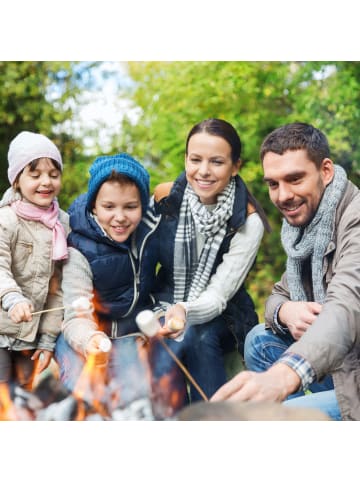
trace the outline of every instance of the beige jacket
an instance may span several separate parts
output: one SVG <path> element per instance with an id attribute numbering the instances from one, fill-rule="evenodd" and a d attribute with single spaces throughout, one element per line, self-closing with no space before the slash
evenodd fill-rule
<path id="1" fill-rule="evenodd" d="M 0 321 L 0 334 L 9 336 L 25 342 L 34 347 L 52 350 L 55 344 L 56 338 L 60 331 L 63 314 L 62 310 L 42 314 L 33 316 L 32 322 L 13 323 L 3 308 L 2 303 L 3 296 L 11 292 L 18 292 L 33 302 L 34 311 L 62 306 L 61 276 L 62 270 L 62 261 L 55 262 L 51 259 L 52 253 L 52 231 L 40 222 L 26 220 L 19 218 L 9 206 L 1 206 L 0 211 L 0 298 L 1 302 Z M 68 215 L 60 209 L 60 219 L 67 235 L 69 231 Z"/>
<path id="2" fill-rule="evenodd" d="M 287 350 L 297 354 L 308 360 L 315 372 L 318 380 L 328 373 L 332 373 L 338 402 L 343 420 L 360 420 L 360 190 L 349 181 L 348 186 L 336 212 L 335 229 L 323 261 L 324 278 L 327 289 L 327 294 L 322 310 L 314 324 L 307 330 L 303 336 Z M 279 282 L 275 284 L 272 294 L 267 300 L 265 312 L 265 323 L 269 328 L 276 306 L 280 303 L 290 299 L 285 272 Z"/>

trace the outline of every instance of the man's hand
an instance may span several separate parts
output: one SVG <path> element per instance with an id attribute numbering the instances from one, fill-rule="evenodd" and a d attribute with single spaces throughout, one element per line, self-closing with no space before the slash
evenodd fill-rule
<path id="1" fill-rule="evenodd" d="M 322 305 L 316 302 L 290 301 L 286 301 L 281 307 L 278 314 L 279 321 L 288 328 L 291 334 L 295 340 L 299 340 L 305 332 L 314 322 L 321 311 Z"/>
<path id="2" fill-rule="evenodd" d="M 282 401 L 290 394 L 296 391 L 300 385 L 300 379 L 296 372 L 286 365 L 282 363 L 278 363 L 264 372 L 259 372 L 245 371 L 241 372 L 221 387 L 212 397 L 209 401 L 221 401 L 225 400 L 240 401 Z"/>

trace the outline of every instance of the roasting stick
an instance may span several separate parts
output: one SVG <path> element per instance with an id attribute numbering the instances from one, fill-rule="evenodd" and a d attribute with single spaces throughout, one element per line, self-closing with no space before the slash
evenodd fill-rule
<path id="1" fill-rule="evenodd" d="M 65 306 L 56 307 L 48 309 L 32 312 L 32 315 L 42 314 L 43 313 L 61 310 L 72 307 L 76 310 L 83 311 L 89 310 L 91 306 L 91 304 L 88 298 L 84 297 L 79 297 L 72 302 L 71 305 Z"/>
<path id="2" fill-rule="evenodd" d="M 35 315 L 50 312 L 61 310 L 62 310 L 69 307 L 67 306 L 59 306 L 61 307 L 57 307 L 49 309 L 42 310 L 30 313 L 33 315 Z"/>
<path id="3" fill-rule="evenodd" d="M 201 388 L 194 379 L 186 368 L 178 358 L 168 346 L 165 342 L 162 337 L 158 337 L 159 340 L 168 353 L 177 364 L 189 380 L 194 386 L 197 390 L 203 399 L 203 400 L 208 401 L 207 397 Z"/>
<path id="4" fill-rule="evenodd" d="M 145 310 L 137 314 L 136 321 L 138 326 L 143 333 L 149 337 L 152 337 L 156 335 L 160 328 L 160 324 L 157 317 L 155 313 L 150 310 Z M 203 400 L 208 401 L 208 398 L 201 388 L 194 379 L 186 368 L 170 348 L 166 344 L 162 337 L 158 337 L 158 339 L 162 345 L 166 350 L 171 357 L 183 372 L 188 379 L 193 385 L 199 393 L 203 399 Z"/>

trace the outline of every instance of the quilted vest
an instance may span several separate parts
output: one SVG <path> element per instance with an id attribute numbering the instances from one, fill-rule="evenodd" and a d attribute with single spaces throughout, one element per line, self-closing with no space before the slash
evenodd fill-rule
<path id="1" fill-rule="evenodd" d="M 136 247 L 137 257 L 131 252 L 130 243 L 119 243 L 108 238 L 86 208 L 86 195 L 81 195 L 69 208 L 71 232 L 68 237 L 68 245 L 77 249 L 86 257 L 92 270 L 96 310 L 98 317 L 105 321 L 113 321 L 126 316 L 152 304 L 151 291 L 154 282 L 157 257 L 157 242 L 153 234 L 156 228 L 158 221 L 149 208 L 136 230 Z"/>

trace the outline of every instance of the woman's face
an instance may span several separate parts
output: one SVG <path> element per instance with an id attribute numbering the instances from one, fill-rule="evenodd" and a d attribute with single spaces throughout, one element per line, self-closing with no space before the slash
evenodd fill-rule
<path id="1" fill-rule="evenodd" d="M 216 204 L 218 194 L 222 192 L 229 182 L 232 176 L 236 175 L 240 166 L 240 159 L 235 165 L 232 161 L 231 156 L 231 146 L 226 140 L 219 136 L 212 135 L 202 132 L 193 135 L 190 139 L 188 145 L 188 151 L 185 157 L 185 168 L 187 180 L 203 204 Z"/>

